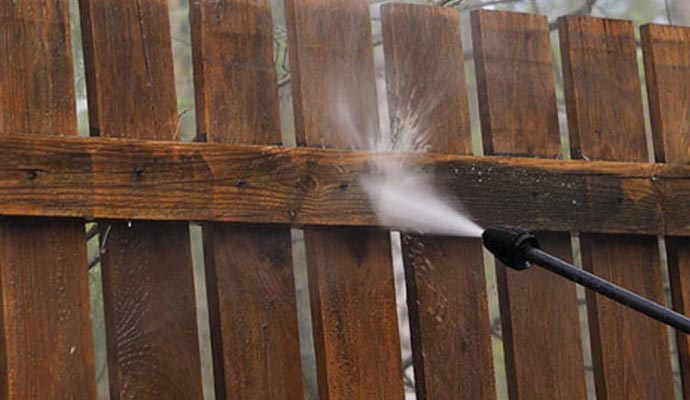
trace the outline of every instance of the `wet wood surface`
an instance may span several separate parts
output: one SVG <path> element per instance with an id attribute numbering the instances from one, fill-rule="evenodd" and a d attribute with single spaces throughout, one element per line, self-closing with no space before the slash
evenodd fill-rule
<path id="1" fill-rule="evenodd" d="M 305 238 L 319 393 L 319 399 L 327 400 L 363 398 L 370 399 L 387 399 L 404 397 L 396 302 L 389 233 L 379 229 L 363 228 L 305 228 Z M 288 39 L 297 144 L 313 147 L 342 148 L 363 148 L 377 133 L 379 124 L 369 2 L 365 0 L 286 0 Z M 323 190 L 344 192 L 357 182 L 347 181 Z M 309 178 L 297 180 L 299 187 L 320 187 L 319 183 Z M 353 217 L 346 209 L 339 212 L 347 218 Z M 292 214 L 297 215 L 299 210 L 293 207 Z"/>
<path id="2" fill-rule="evenodd" d="M 0 399 L 21 399 L 68 398 L 96 399 L 96 390 L 85 233 L 84 222 L 76 220 L 27 218 L 1 218 L 0 223 L 0 291 L 2 299 L 0 318 Z M 19 131 L 28 134 L 53 135 L 75 135 L 77 129 L 68 1 L 58 0 L 39 0 L 30 2 L 0 1 L 0 137 Z"/>
<path id="3" fill-rule="evenodd" d="M 562 154 L 548 23 L 546 17 L 519 13 L 475 11 L 472 15 L 478 82 L 484 150 L 486 155 L 517 154 L 533 157 L 558 158 Z M 574 284 L 548 271 L 538 268 L 517 272 L 497 262 L 497 276 L 508 386 L 511 399 L 585 399 L 586 390 L 577 297 Z M 543 249 L 565 260 L 573 260 L 569 233 L 545 233 L 540 235 L 540 242 Z M 512 70 L 507 76 L 505 70 Z"/>
<path id="4" fill-rule="evenodd" d="M 203 226 L 207 289 L 210 312 L 216 394 L 216 399 L 235 398 L 268 399 L 303 399 L 299 336 L 292 260 L 290 227 L 286 226 L 208 223 Z M 269 1 L 227 1 L 203 0 L 192 2 L 191 19 L 198 133 L 210 143 L 281 144 L 281 138 L 278 94 L 273 57 L 273 28 Z"/>
<path id="5" fill-rule="evenodd" d="M 558 22 L 563 61 L 565 89 L 572 157 L 579 158 L 646 162 L 648 158 L 633 22 L 581 17 L 565 17 Z M 605 399 L 628 398 L 672 399 L 674 395 L 667 328 L 662 324 L 592 292 L 587 292 L 588 318 L 590 326 L 594 372 L 597 397 Z M 657 236 L 619 235 L 608 235 L 581 233 L 582 266 L 589 271 L 654 301 L 664 304 Z"/>
<path id="6" fill-rule="evenodd" d="M 110 396 L 117 399 L 152 398 L 202 398 L 200 356 L 189 232 L 187 221 L 152 221 L 100 220 L 99 224 L 101 253 Z M 177 140 L 179 123 L 174 80 L 172 54 L 167 2 L 160 0 L 85 0 L 80 2 L 90 122 L 92 135 L 159 140 Z M 156 198 L 135 199 L 131 186 L 120 200 L 127 203 L 146 203 L 156 207 Z M 134 169 L 129 176 L 141 176 L 145 171 L 138 172 Z"/>
<path id="7" fill-rule="evenodd" d="M 454 238 L 431 236 L 403 235 L 402 242 L 416 389 L 418 399 L 464 398 L 469 399 L 495 399 L 491 341 L 482 249 L 479 239 Z M 460 31 L 460 14 L 454 9 L 426 6 L 394 4 L 381 7 L 391 130 L 394 135 L 426 137 L 429 151 L 471 155 L 470 121 Z M 417 123 L 416 128 L 409 129 L 413 120 Z"/>
<path id="8" fill-rule="evenodd" d="M 366 195 L 358 182 L 369 170 L 370 153 L 318 149 L 267 147 L 216 144 L 159 142 L 96 138 L 91 139 L 8 136 L 0 139 L 6 155 L 0 159 L 0 214 L 10 215 L 78 217 L 82 218 L 180 220 L 271 223 L 302 225 L 378 225 Z M 410 154 L 404 159 L 416 167 L 436 175 L 438 183 L 468 209 L 470 215 L 484 226 L 498 223 L 520 225 L 536 230 L 655 234 L 662 233 L 677 235 L 690 234 L 690 167 L 660 164 L 574 161 L 497 157 L 479 157 L 442 154 Z M 404 155 L 384 154 L 377 156 L 398 163 Z"/>

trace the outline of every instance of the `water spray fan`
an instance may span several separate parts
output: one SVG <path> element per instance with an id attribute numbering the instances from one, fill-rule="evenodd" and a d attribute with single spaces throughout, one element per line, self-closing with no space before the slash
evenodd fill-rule
<path id="1" fill-rule="evenodd" d="M 526 270 L 533 265 L 537 265 L 609 298 L 625 306 L 640 312 L 652 318 L 675 328 L 690 335 L 690 318 L 614 284 L 598 276 L 594 275 L 541 250 L 537 238 L 531 233 L 520 228 L 498 226 L 486 229 L 482 235 L 484 246 L 499 260 L 508 267 L 518 271 Z"/>

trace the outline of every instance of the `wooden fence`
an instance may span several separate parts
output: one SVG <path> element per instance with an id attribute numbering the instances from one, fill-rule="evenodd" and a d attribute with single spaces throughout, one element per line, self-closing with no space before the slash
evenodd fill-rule
<path id="1" fill-rule="evenodd" d="M 267 0 L 194 0 L 190 3 L 198 133 L 207 143 L 175 143 L 178 125 L 168 12 L 164 0 L 80 0 L 91 138 L 69 138 L 77 129 L 67 0 L 0 0 L 0 241 L 0 399 L 96 398 L 84 221 L 100 220 L 110 398 L 202 399 L 201 367 L 188 221 L 202 221 L 216 399 L 301 399 L 303 392 L 290 225 L 304 228 L 320 399 L 402 399 L 403 381 L 389 233 L 377 225 L 357 178 L 367 170 L 367 153 L 347 150 L 346 129 L 331 118 L 339 100 L 350 104 L 358 130 L 379 125 L 369 4 L 367 0 L 285 0 L 298 148 L 281 148 L 280 117 L 273 55 L 271 11 Z M 663 304 L 664 300 L 658 236 L 665 236 L 674 308 L 684 313 L 690 302 L 690 166 L 690 29 L 650 24 L 640 30 L 656 164 L 649 163 L 635 32 L 632 22 L 571 16 L 558 20 L 570 148 L 563 162 L 548 21 L 543 16 L 483 11 L 471 15 L 473 52 L 462 51 L 459 12 L 448 8 L 395 4 L 382 7 L 383 36 L 390 107 L 423 106 L 426 98 L 441 96 L 432 113 L 431 153 L 411 155 L 407 161 L 434 172 L 480 223 L 513 223 L 541 231 L 545 249 L 571 260 L 571 232 L 580 232 L 582 263 L 591 271 Z M 496 397 L 482 248 L 478 239 L 403 235 L 403 246 L 417 394 L 419 399 L 491 399 Z M 497 267 L 508 388 L 511 399 L 581 399 L 587 396 L 575 285 L 538 270 L 519 273 Z M 597 398 L 673 399 L 674 395 L 668 332 L 664 326 L 588 292 L 587 305 Z M 476 71 L 484 156 L 473 156 L 464 62 L 473 56 Z M 677 337 L 683 387 L 690 398 L 690 342 L 681 333 Z M 447 90 L 438 92 L 437 67 L 444 66 Z M 335 100 L 332 86 L 337 80 L 344 89 Z"/>

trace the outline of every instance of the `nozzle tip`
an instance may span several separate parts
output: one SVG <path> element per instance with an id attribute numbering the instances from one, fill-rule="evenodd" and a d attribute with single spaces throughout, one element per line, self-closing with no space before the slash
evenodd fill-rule
<path id="1" fill-rule="evenodd" d="M 531 233 L 523 229 L 515 227 L 495 226 L 485 230 L 482 235 L 483 244 L 497 259 L 507 266 L 517 270 L 524 270 L 530 267 L 531 264 L 524 255 L 524 251 L 530 247 L 534 247 L 539 248 L 539 244 L 535 236 Z"/>

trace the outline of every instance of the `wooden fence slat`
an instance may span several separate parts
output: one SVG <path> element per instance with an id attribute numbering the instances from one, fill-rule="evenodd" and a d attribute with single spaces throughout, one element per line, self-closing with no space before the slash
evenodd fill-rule
<path id="1" fill-rule="evenodd" d="M 192 265 L 187 222 L 147 222 L 103 221 L 99 224 L 101 229 L 104 299 L 111 397 L 127 399 L 143 397 L 164 398 L 202 398 L 200 361 Z M 167 2 L 160 0 L 80 0 L 87 84 L 90 108 L 92 131 L 106 137 L 121 137 L 176 140 L 178 125 Z M 131 174 L 139 180 L 146 181 L 146 164 L 136 165 Z"/>
<path id="2" fill-rule="evenodd" d="M 482 125 L 484 151 L 486 155 L 511 154 L 552 158 L 561 156 L 559 128 L 547 17 L 525 14 L 490 11 L 474 11 L 472 15 L 474 48 L 479 94 L 479 105 Z M 497 270 L 503 337 L 510 399 L 561 398 L 565 399 L 586 398 L 586 390 L 576 291 L 574 284 L 538 267 L 521 273 L 500 265 Z M 561 233 L 545 233 L 540 235 L 542 247 L 566 260 L 572 260 L 570 235 Z"/>
<path id="3" fill-rule="evenodd" d="M 488 310 L 481 241 L 474 239 L 403 235 L 403 253 L 406 275 L 417 396 L 421 399 L 461 398 L 472 399 L 490 399 L 496 397 Z M 468 102 L 462 53 L 459 12 L 455 9 L 404 4 L 384 5 L 381 9 L 389 104 L 393 135 L 428 134 L 429 150 L 435 152 L 472 153 Z M 405 131 L 404 125 L 417 117 L 420 131 Z"/>
<path id="4" fill-rule="evenodd" d="M 632 22 L 580 17 L 565 17 L 559 23 L 572 158 L 598 159 L 645 162 L 647 158 L 642 103 L 633 26 Z M 673 386 L 667 332 L 665 326 L 600 296 L 588 292 L 587 297 L 597 398 L 644 398 L 667 399 L 673 398 Z M 656 237 L 599 235 L 583 233 L 581 239 L 583 265 L 592 272 L 662 304 L 664 300 Z"/>
<path id="5" fill-rule="evenodd" d="M 348 399 L 390 399 L 403 397 L 402 371 L 389 232 L 368 228 L 306 228 L 305 238 L 314 331 L 319 391 L 321 400 Z M 369 8 L 367 0 L 286 0 L 290 64 L 292 72 L 296 130 L 299 144 L 320 147 L 352 147 L 353 135 L 374 135 L 378 128 L 377 104 Z M 315 181 L 299 180 L 300 185 L 314 185 Z"/>
<path id="6" fill-rule="evenodd" d="M 303 395 L 298 325 L 291 251 L 291 234 L 288 226 L 269 226 L 208 224 L 203 226 L 205 255 L 214 352 L 216 398 L 302 399 Z M 194 1 L 190 10 L 193 45 L 198 133 L 214 143 L 281 144 L 281 138 L 276 75 L 273 60 L 272 21 L 269 1 Z"/>
<path id="7" fill-rule="evenodd" d="M 0 399 L 20 399 L 69 398 L 96 399 L 96 390 L 84 222 L 72 220 L 19 218 L 0 219 L 0 292 L 3 298 L 0 319 Z M 68 2 L 63 0 L 28 2 L 0 1 L 0 117 L 0 136 L 22 132 L 44 135 L 75 135 L 77 130 L 69 23 Z"/>
<path id="8" fill-rule="evenodd" d="M 150 220 L 178 220 L 305 225 L 379 226 L 366 194 L 357 182 L 370 172 L 371 153 L 346 150 L 149 141 L 97 138 L 54 138 L 36 135 L 0 136 L 0 147 L 6 152 L 0 159 L 0 215 Z M 420 152 L 379 154 L 379 159 L 394 162 L 407 161 L 412 167 L 434 175 L 436 183 L 457 199 L 481 225 L 512 224 L 535 230 L 573 230 L 604 233 L 690 235 L 690 167 L 661 164 L 528 158 L 482 157 Z M 143 165 L 147 173 L 145 180 L 133 172 Z M 317 183 L 308 185 L 293 185 L 296 181 Z M 543 207 L 533 207 L 536 201 Z M 524 190 L 533 187 L 540 191 Z"/>
<path id="9" fill-rule="evenodd" d="M 656 162 L 681 165 L 690 164 L 690 119 L 687 114 L 690 107 L 690 29 L 686 27 L 651 24 L 641 27 L 642 48 L 644 53 L 645 67 Z M 690 239 L 686 237 L 666 237 L 670 277 L 674 308 L 684 314 L 690 313 Z M 682 386 L 685 398 L 690 398 L 690 343 L 686 334 L 678 332 L 676 336 L 680 361 Z"/>

